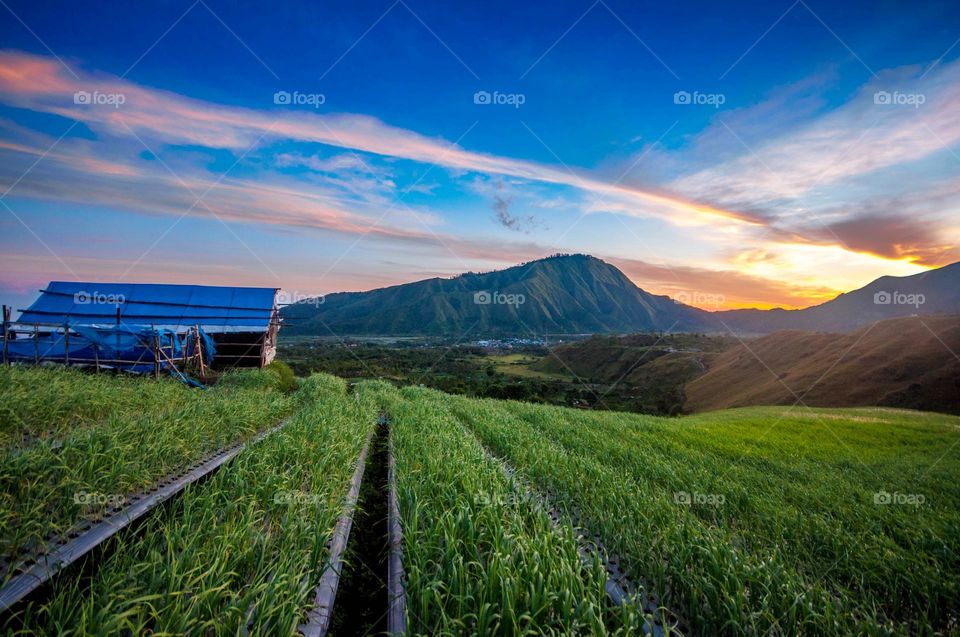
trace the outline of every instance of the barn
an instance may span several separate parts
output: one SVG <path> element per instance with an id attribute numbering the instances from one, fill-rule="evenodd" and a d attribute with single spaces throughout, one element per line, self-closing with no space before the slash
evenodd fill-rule
<path id="1" fill-rule="evenodd" d="M 68 343 L 49 350 L 69 359 L 77 340 L 102 338 L 103 329 L 126 334 L 152 334 L 151 338 L 161 346 L 168 342 L 183 345 L 179 349 L 173 348 L 169 357 L 158 349 L 156 359 L 174 358 L 187 351 L 186 334 L 200 341 L 200 334 L 214 343 L 213 368 L 221 370 L 236 367 L 264 367 L 275 358 L 279 322 L 277 288 L 228 287 L 192 285 L 52 281 L 41 291 L 38 299 L 15 320 L 9 323 L 4 333 L 11 335 L 10 342 L 29 356 L 31 350 L 25 341 L 58 335 Z M 101 335 L 94 334 L 93 329 L 101 330 Z"/>

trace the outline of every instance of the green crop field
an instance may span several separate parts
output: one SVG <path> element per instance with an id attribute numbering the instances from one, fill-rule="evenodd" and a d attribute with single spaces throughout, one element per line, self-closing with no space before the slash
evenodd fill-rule
<path id="1" fill-rule="evenodd" d="M 0 633 L 21 635 L 78 634 L 296 635 L 311 607 L 354 470 L 368 436 L 388 436 L 395 455 L 408 635 L 642 634 L 644 628 L 677 618 L 687 635 L 960 635 L 960 417 L 887 409 L 748 408 L 673 419 L 453 396 L 429 389 L 366 381 L 350 386 L 333 376 L 313 375 L 288 393 L 271 370 L 230 374 L 209 391 L 191 390 L 169 381 L 141 380 L 57 369 L 12 367 L 0 370 L 0 544 L 7 582 L 25 555 L 123 502 L 77 501 L 76 493 L 124 496 L 146 487 L 217 449 L 243 441 L 284 421 L 284 426 L 248 446 L 208 478 L 195 484 L 0 616 Z M 595 533 L 657 612 L 641 612 L 640 598 L 620 607 L 608 597 L 606 568 L 598 553 L 582 553 L 582 532 Z M 379 587 L 386 574 L 362 572 L 388 545 L 354 529 L 341 579 Z M 384 488 L 364 494 L 357 508 L 373 508 L 369 497 L 387 497 Z M 365 634 L 340 618 L 337 634 Z M 370 616 L 387 613 L 385 591 Z M 351 601 L 337 599 L 334 616 Z M 383 412 L 389 425 L 375 425 Z"/>

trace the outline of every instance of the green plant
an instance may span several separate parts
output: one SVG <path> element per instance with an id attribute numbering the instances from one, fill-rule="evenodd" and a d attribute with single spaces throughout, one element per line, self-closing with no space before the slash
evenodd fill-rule
<path id="1" fill-rule="evenodd" d="M 638 634 L 644 618 L 633 609 L 613 609 L 605 591 L 606 573 L 598 561 L 587 567 L 582 562 L 571 526 L 554 527 L 545 511 L 516 484 L 507 478 L 498 464 L 486 457 L 477 441 L 463 429 L 449 410 L 449 397 L 434 391 L 409 388 L 386 402 L 396 454 L 400 508 L 404 537 L 404 561 L 408 580 L 407 599 L 410 634 L 434 635 L 473 634 L 525 635 L 530 634 Z"/>
<path id="2" fill-rule="evenodd" d="M 487 444 L 570 509 L 577 508 L 590 528 L 600 533 L 632 573 L 650 579 L 668 607 L 686 617 L 697 634 L 931 634 L 949 629 L 960 592 L 960 512 L 960 463 L 942 455 L 948 441 L 955 438 L 956 418 L 887 410 L 790 410 L 786 408 L 755 408 L 707 414 L 676 420 L 627 414 L 584 412 L 522 404 L 452 398 L 455 413 Z M 907 504 L 883 504 L 885 492 L 915 495 Z"/>
<path id="3" fill-rule="evenodd" d="M 324 567 L 328 541 L 339 514 L 357 456 L 375 421 L 378 405 L 362 392 L 347 396 L 344 382 L 324 376 L 304 380 L 305 401 L 286 426 L 244 451 L 205 483 L 189 487 L 175 507 L 157 510 L 140 533 L 125 533 L 109 556 L 99 565 L 88 586 L 66 578 L 56 581 L 49 602 L 27 606 L 20 618 L 29 634 L 73 634 L 96 635 L 135 634 L 232 635 L 240 634 L 293 635 L 303 618 Z"/>
<path id="4" fill-rule="evenodd" d="M 290 393 L 296 390 L 298 383 L 293 371 L 287 364 L 279 360 L 274 360 L 265 368 L 277 374 L 280 380 L 280 390 Z"/>
<path id="5" fill-rule="evenodd" d="M 226 374 L 227 382 L 208 391 L 191 390 L 172 380 L 136 380 L 105 375 L 98 376 L 54 368 L 10 368 L 16 395 L 8 398 L 6 389 L 0 401 L 14 403 L 16 412 L 24 414 L 26 426 L 35 427 L 44 422 L 58 422 L 57 435 L 40 437 L 28 446 L 8 448 L 0 458 L 0 552 L 13 566 L 22 558 L 34 554 L 51 536 L 64 536 L 84 520 L 99 520 L 109 505 L 114 504 L 213 451 L 245 439 L 274 424 L 293 410 L 299 400 L 278 391 L 275 373 L 258 370 Z M 18 396 L 50 396 L 50 386 L 58 387 L 54 395 L 73 390 L 82 398 L 73 406 L 54 401 L 47 403 L 32 397 L 26 401 L 36 407 L 32 414 L 22 409 Z M 72 425 L 79 418 L 84 426 Z M 0 575 L 5 580 L 9 571 Z"/>

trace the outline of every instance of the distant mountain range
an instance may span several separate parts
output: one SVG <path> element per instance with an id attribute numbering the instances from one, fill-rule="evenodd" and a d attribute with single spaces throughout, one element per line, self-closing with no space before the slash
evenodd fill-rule
<path id="1" fill-rule="evenodd" d="M 763 334 L 785 329 L 821 331 L 850 331 L 881 319 L 917 314 L 960 313 L 960 262 L 910 277 L 884 277 L 825 303 L 802 310 L 741 310 L 707 312 L 640 289 L 615 267 L 590 255 L 558 255 L 490 273 L 467 273 L 448 279 L 436 278 L 364 292 L 327 294 L 322 303 L 303 302 L 282 309 L 286 334 L 313 335 L 340 335 L 529 336 L 552 334 L 619 333 L 654 331 Z"/>

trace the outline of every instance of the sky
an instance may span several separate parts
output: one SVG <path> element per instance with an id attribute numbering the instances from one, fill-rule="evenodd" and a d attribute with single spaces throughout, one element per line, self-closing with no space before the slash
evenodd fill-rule
<path id="1" fill-rule="evenodd" d="M 589 253 L 620 267 L 639 287 L 709 309 L 807 307 L 886 275 L 910 275 L 960 260 L 960 6 L 956 2 L 787 0 L 729 3 L 592 1 L 439 3 L 416 0 L 266 3 L 195 1 L 66 3 L 0 0 L 0 300 L 21 309 L 50 280 L 156 282 L 281 287 L 289 300 L 330 292 L 365 290 L 437 276 L 496 269 L 558 253 Z"/>

